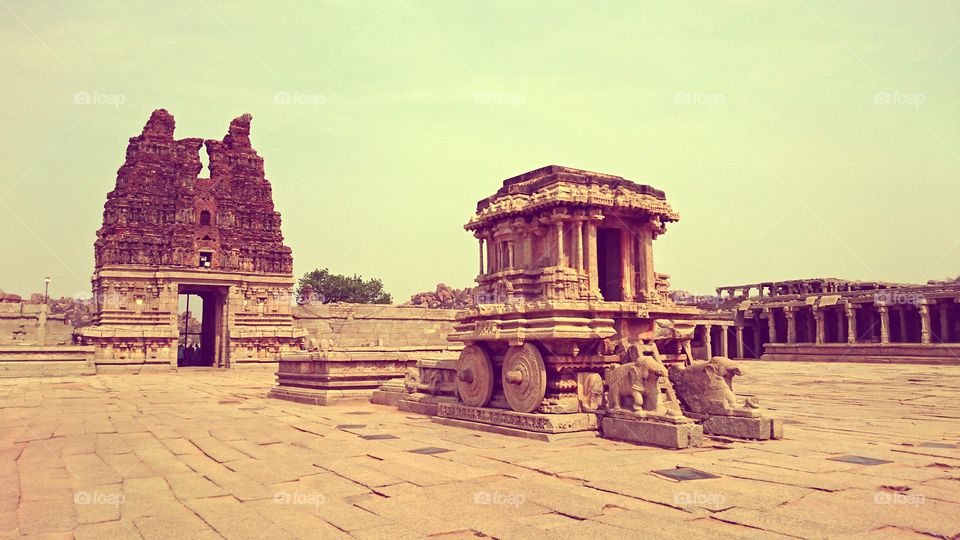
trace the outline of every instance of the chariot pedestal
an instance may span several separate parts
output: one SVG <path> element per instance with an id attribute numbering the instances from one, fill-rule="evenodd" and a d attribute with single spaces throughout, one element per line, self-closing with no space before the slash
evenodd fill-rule
<path id="1" fill-rule="evenodd" d="M 783 419 L 764 416 L 757 416 L 753 417 L 745 416 L 703 415 L 692 413 L 685 413 L 701 422 L 704 433 L 708 434 L 742 439 L 759 440 L 783 439 Z"/>
<path id="2" fill-rule="evenodd" d="M 702 446 L 704 429 L 689 418 L 681 417 L 674 421 L 657 418 L 640 416 L 625 412 L 608 412 L 603 416 L 601 427 L 603 437 L 623 441 L 672 449 L 678 449 Z"/>

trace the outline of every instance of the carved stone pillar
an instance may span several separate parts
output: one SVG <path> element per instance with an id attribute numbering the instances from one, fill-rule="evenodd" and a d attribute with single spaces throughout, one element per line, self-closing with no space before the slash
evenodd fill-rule
<path id="1" fill-rule="evenodd" d="M 576 250 L 577 268 L 578 272 L 582 274 L 584 271 L 584 261 L 583 238 L 583 222 L 579 220 L 575 222 L 576 246 Z"/>
<path id="2" fill-rule="evenodd" d="M 507 268 L 512 269 L 515 267 L 514 252 L 514 243 L 512 240 L 507 243 L 508 251 L 508 259 L 506 263 Z"/>
<path id="3" fill-rule="evenodd" d="M 921 344 L 931 344 L 931 323 L 929 309 L 928 305 L 925 303 L 921 303 L 918 307 L 921 319 Z"/>
<path id="4" fill-rule="evenodd" d="M 877 306 L 877 311 L 880 317 L 880 343 L 885 344 L 889 343 L 890 339 L 890 328 L 888 307 L 882 304 Z"/>
<path id="5" fill-rule="evenodd" d="M 844 307 L 847 323 L 847 342 L 854 345 L 857 341 L 857 329 L 856 306 L 847 303 Z"/>
<path id="6" fill-rule="evenodd" d="M 950 338 L 948 315 L 949 304 L 945 303 L 939 304 L 940 318 L 940 343 L 948 343 Z"/>
<path id="7" fill-rule="evenodd" d="M 520 267 L 530 267 L 533 263 L 533 237 L 536 233 L 534 228 L 526 228 L 520 232 L 521 246 L 521 258 Z"/>
<path id="8" fill-rule="evenodd" d="M 591 296 L 598 298 L 600 297 L 599 287 L 598 266 L 597 241 L 597 221 L 592 220 L 587 222 L 587 258 L 586 262 L 588 267 Z"/>
<path id="9" fill-rule="evenodd" d="M 751 326 L 753 330 L 753 351 L 754 357 L 758 358 L 762 355 L 761 346 L 761 341 L 759 327 L 759 320 L 757 320 Z"/>
<path id="10" fill-rule="evenodd" d="M 621 235 L 622 270 L 621 277 L 621 289 L 624 301 L 630 301 L 635 300 L 635 294 L 634 287 L 636 273 L 635 264 L 636 258 L 633 253 L 634 249 L 633 234 L 628 231 L 623 231 Z"/>
<path id="11" fill-rule="evenodd" d="M 479 274 L 482 275 L 484 274 L 484 241 L 481 237 L 479 240 Z"/>
<path id="12" fill-rule="evenodd" d="M 824 312 L 819 309 L 813 309 L 812 311 L 815 322 L 815 344 L 823 344 L 825 340 L 825 321 Z"/>
<path id="13" fill-rule="evenodd" d="M 564 247 L 564 233 L 563 229 L 564 225 L 563 221 L 558 220 L 555 224 L 556 228 L 557 255 L 556 264 L 558 266 L 564 267 L 568 266 L 568 262 Z"/>
<path id="14" fill-rule="evenodd" d="M 787 343 L 792 344 L 797 343 L 796 314 L 793 308 L 788 307 L 784 309 L 784 314 L 787 320 Z"/>
<path id="15" fill-rule="evenodd" d="M 837 327 L 836 338 L 836 343 L 843 343 L 845 340 L 845 322 L 846 320 L 844 312 L 843 307 L 838 305 L 836 308 Z"/>
<path id="16" fill-rule="evenodd" d="M 768 325 L 769 343 L 777 343 L 776 320 L 775 315 L 775 311 L 769 308 L 768 313 L 767 323 Z"/>
<path id="17" fill-rule="evenodd" d="M 712 357 L 712 325 L 706 324 L 708 325 L 704 325 L 704 344 L 706 352 L 705 351 L 706 360 L 709 361 Z"/>
<path id="18" fill-rule="evenodd" d="M 727 336 L 728 328 L 725 324 L 720 326 L 721 334 L 720 332 L 721 342 L 721 356 L 725 357 L 729 357 L 728 342 L 728 334 Z"/>
<path id="19" fill-rule="evenodd" d="M 743 327 L 738 326 L 735 327 L 736 343 L 736 352 L 737 358 L 744 358 Z"/>
<path id="20" fill-rule="evenodd" d="M 494 265 L 495 253 L 496 251 L 493 247 L 493 239 L 491 235 L 488 235 L 485 239 L 486 244 L 487 264 L 486 263 L 487 270 L 486 274 L 492 274 L 495 270 Z"/>
<path id="21" fill-rule="evenodd" d="M 636 277 L 634 294 L 639 299 L 648 300 L 656 297 L 656 274 L 653 263 L 653 249 L 652 245 L 655 235 L 653 224 L 647 223 L 643 227 L 634 230 L 637 237 L 637 251 L 633 257 L 633 262 L 636 266 L 635 271 Z"/>

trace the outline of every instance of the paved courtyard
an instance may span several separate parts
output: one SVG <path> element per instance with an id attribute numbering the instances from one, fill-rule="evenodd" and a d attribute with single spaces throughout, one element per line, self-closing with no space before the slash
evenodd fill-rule
<path id="1" fill-rule="evenodd" d="M 441 426 L 426 418 L 375 405 L 317 407 L 267 399 L 272 372 L 193 370 L 178 373 L 33 379 L 0 379 L 0 537 L 89 538 L 418 538 L 422 537 L 573 538 L 957 538 L 960 530 L 960 367 L 750 362 L 747 374 L 734 383 L 740 395 L 760 395 L 763 404 L 786 418 L 786 440 L 753 443 L 711 439 L 704 448 L 672 452 L 593 438 L 546 443 Z M 654 472 L 679 467 L 694 468 L 719 477 L 677 482 Z M 829 459 L 856 455 L 883 461 L 869 465 Z"/>

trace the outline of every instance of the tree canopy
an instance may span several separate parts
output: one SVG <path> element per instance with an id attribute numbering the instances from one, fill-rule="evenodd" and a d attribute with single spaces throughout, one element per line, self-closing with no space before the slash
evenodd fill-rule
<path id="1" fill-rule="evenodd" d="M 392 304 L 392 298 L 390 294 L 385 292 L 381 280 L 373 278 L 365 280 L 359 275 L 348 276 L 330 273 L 328 268 L 309 271 L 299 280 L 297 288 L 297 297 L 304 303 L 311 301 L 326 303 L 342 302 L 349 303 L 378 304 Z M 306 285 L 312 286 L 311 298 L 304 298 L 307 291 L 303 290 Z"/>

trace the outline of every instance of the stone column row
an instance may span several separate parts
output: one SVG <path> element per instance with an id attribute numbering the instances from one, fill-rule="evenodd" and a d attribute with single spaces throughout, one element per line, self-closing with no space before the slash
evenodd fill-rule
<path id="1" fill-rule="evenodd" d="M 705 350 L 706 361 L 712 359 L 713 355 L 713 346 L 712 329 L 714 325 L 710 324 L 703 324 L 703 342 Z M 719 356 L 729 357 L 729 344 L 728 333 L 729 329 L 728 325 L 718 325 L 720 329 L 720 352 Z M 735 334 L 736 340 L 735 344 L 737 358 L 744 358 L 743 327 L 735 327 Z"/>

